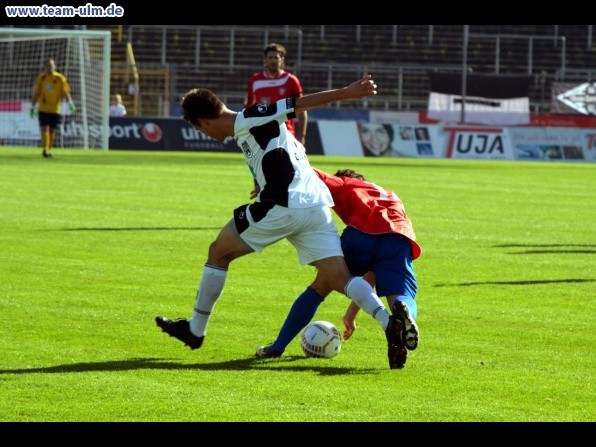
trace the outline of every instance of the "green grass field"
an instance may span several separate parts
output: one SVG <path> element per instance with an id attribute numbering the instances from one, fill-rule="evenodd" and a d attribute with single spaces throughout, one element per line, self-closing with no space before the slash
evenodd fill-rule
<path id="1" fill-rule="evenodd" d="M 592 422 L 596 420 L 596 336 L 594 328 L 596 304 L 596 164 L 567 163 L 311 157 L 311 164 L 333 173 L 340 168 L 354 168 L 373 181 L 396 191 L 404 202 L 424 251 L 415 264 L 418 281 L 420 343 L 403 370 L 389 370 L 384 336 L 377 322 L 362 312 L 355 333 L 334 359 L 307 359 L 295 339 L 280 359 L 255 360 L 255 347 L 273 341 L 293 300 L 314 279 L 314 268 L 300 266 L 293 248 L 285 241 L 232 263 L 223 295 L 216 305 L 203 347 L 193 352 L 155 327 L 154 316 L 190 317 L 208 247 L 235 207 L 249 201 L 252 179 L 241 154 L 166 152 L 54 150 L 55 159 L 43 159 L 38 148 L 0 147 L 0 308 L 3 314 L 0 329 L 0 420 L 4 422 L 306 421 L 411 422 Z M 349 302 L 343 295 L 331 294 L 315 316 L 341 326 L 340 319 Z"/>

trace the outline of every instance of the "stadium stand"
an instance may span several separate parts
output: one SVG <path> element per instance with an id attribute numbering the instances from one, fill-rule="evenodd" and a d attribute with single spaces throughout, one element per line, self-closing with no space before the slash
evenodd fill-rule
<path id="1" fill-rule="evenodd" d="M 379 95 L 359 101 L 338 103 L 338 108 L 357 108 L 364 103 L 371 110 L 426 110 L 430 86 L 427 71 L 462 72 L 464 25 L 327 25 L 237 26 L 221 25 L 205 26 L 116 25 L 112 26 L 87 26 L 88 29 L 106 29 L 112 31 L 112 90 L 122 93 L 125 104 L 130 114 L 149 115 L 167 115 L 183 94 L 192 87 L 201 86 L 214 90 L 231 106 L 241 107 L 245 87 L 250 74 L 259 69 L 262 49 L 271 41 L 280 41 L 288 50 L 286 68 L 300 76 L 306 93 L 328 88 L 340 87 L 369 71 L 380 84 Z M 469 25 L 466 65 L 469 72 L 490 74 L 531 74 L 535 78 L 530 91 L 531 113 L 549 113 L 551 84 L 556 81 L 577 82 L 593 82 L 596 77 L 596 45 L 593 40 L 593 25 Z M 130 84 L 133 62 L 139 76 L 139 93 L 137 98 L 126 94 Z M 134 56 L 134 62 L 127 51 L 127 43 Z"/>

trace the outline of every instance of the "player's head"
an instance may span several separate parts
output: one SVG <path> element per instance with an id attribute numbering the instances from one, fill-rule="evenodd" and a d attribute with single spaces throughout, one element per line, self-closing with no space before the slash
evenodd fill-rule
<path id="1" fill-rule="evenodd" d="M 182 99 L 181 104 L 184 113 L 183 115 L 183 119 L 191 124 L 195 124 L 199 119 L 215 119 L 221 116 L 225 107 L 224 102 L 210 90 L 203 88 L 195 88 L 187 92 Z"/>
<path id="2" fill-rule="evenodd" d="M 345 169 L 341 170 L 338 170 L 335 174 L 335 176 L 342 177 L 346 177 L 358 179 L 362 180 L 366 180 L 363 175 L 353 170 L 349 169 Z"/>
<path id="3" fill-rule="evenodd" d="M 44 62 L 44 70 L 47 72 L 51 72 L 55 71 L 56 66 L 55 62 L 53 58 L 47 58 Z"/>
<path id="4" fill-rule="evenodd" d="M 271 43 L 266 46 L 263 53 L 265 66 L 268 70 L 273 72 L 284 68 L 285 64 L 286 49 L 280 44 L 276 43 Z"/>
<path id="5" fill-rule="evenodd" d="M 203 88 L 195 88 L 187 92 L 182 99 L 181 104 L 183 111 L 183 119 L 193 126 L 197 130 L 202 132 L 206 135 L 219 141 L 223 141 L 227 136 L 225 129 L 218 125 L 216 120 L 222 116 L 226 107 L 222 100 L 211 91 Z"/>

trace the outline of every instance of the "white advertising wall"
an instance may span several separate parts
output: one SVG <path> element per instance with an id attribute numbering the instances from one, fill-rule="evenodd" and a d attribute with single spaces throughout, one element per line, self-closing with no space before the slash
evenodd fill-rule
<path id="1" fill-rule="evenodd" d="M 583 161 L 596 162 L 596 129 L 540 128 L 527 128 L 517 129 L 508 129 L 515 152 L 515 158 L 522 160 L 556 160 Z"/>
<path id="2" fill-rule="evenodd" d="M 352 156 L 363 156 L 362 148 L 360 147 L 358 129 L 355 121 L 333 121 L 322 120 L 317 121 L 321 142 L 325 155 Z"/>
<path id="3" fill-rule="evenodd" d="M 40 131 L 37 117 L 32 118 L 29 114 L 31 104 L 30 101 L 27 103 L 19 101 L 11 101 L 10 103 L 4 102 L 0 107 L 0 144 L 4 141 L 37 141 L 40 137 Z"/>
<path id="4" fill-rule="evenodd" d="M 324 155 L 433 158 L 504 160 L 518 160 L 592 162 L 596 162 L 596 129 L 584 128 L 498 127 L 483 127 L 388 123 L 364 123 L 352 121 L 317 121 Z"/>
<path id="5" fill-rule="evenodd" d="M 40 139 L 40 132 L 39 123 L 37 115 L 30 117 L 31 101 L 3 101 L 0 105 L 0 144 L 37 144 Z M 61 105 L 63 117 L 70 115 L 67 102 L 63 100 Z"/>
<path id="6" fill-rule="evenodd" d="M 474 159 L 497 160 L 522 160 L 588 162 L 596 162 L 596 127 L 557 127 L 538 125 L 512 127 L 426 124 L 416 120 L 408 113 L 378 112 L 369 120 L 314 120 L 309 123 L 307 135 L 307 151 L 312 154 L 322 154 L 336 156 Z M 222 145 L 197 132 L 192 145 L 185 136 L 189 126 L 178 118 L 164 118 L 131 117 L 110 118 L 110 149 L 145 149 L 148 143 L 155 150 L 180 150 L 215 151 L 222 150 Z M 15 101 L 0 107 L 0 145 L 39 144 L 39 128 L 37 119 L 29 116 L 29 103 Z M 137 132 L 149 142 L 140 146 L 137 141 L 126 135 L 121 135 L 123 129 L 142 129 Z M 147 131 L 149 124 L 154 128 L 157 121 L 164 126 L 162 138 L 157 142 L 154 134 Z M 226 152 L 236 150 L 235 143 L 231 142 L 225 147 Z M 61 134 L 67 134 L 71 129 L 61 126 Z"/>

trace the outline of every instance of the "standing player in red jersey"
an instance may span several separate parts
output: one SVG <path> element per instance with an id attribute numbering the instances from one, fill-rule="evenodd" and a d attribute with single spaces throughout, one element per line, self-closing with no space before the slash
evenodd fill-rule
<path id="1" fill-rule="evenodd" d="M 417 304 L 415 299 L 417 291 L 417 282 L 412 263 L 422 252 L 417 242 L 412 223 L 406 213 L 403 203 L 395 193 L 366 180 L 362 175 L 352 170 L 340 170 L 334 175 L 312 168 L 330 190 L 334 203 L 333 209 L 346 225 L 340 239 L 346 262 L 351 274 L 361 276 L 369 272 L 374 273 L 377 295 L 386 297 L 389 305 L 400 326 L 400 337 L 396 340 L 397 348 L 389 352 L 390 367 L 400 369 L 405 365 L 408 350 L 417 349 L 419 333 L 415 319 L 417 315 Z M 287 346 L 313 318 L 319 306 L 332 290 L 318 274 L 315 281 L 296 299 L 274 343 L 257 348 L 256 357 L 269 358 L 281 356 Z M 345 327 L 344 339 L 350 338 L 355 329 L 355 320 L 359 307 L 351 303 L 342 319 Z"/>
<path id="2" fill-rule="evenodd" d="M 303 91 L 300 81 L 297 76 L 284 70 L 285 64 L 286 49 L 281 45 L 277 43 L 271 43 L 264 50 L 264 70 L 253 74 L 248 82 L 244 108 L 257 104 L 262 104 L 269 105 L 281 99 L 289 97 L 299 98 L 303 96 Z M 296 138 L 300 143 L 305 144 L 305 140 L 308 117 L 306 110 L 296 114 L 298 122 L 298 129 L 296 129 L 295 120 L 291 119 L 286 122 L 287 128 Z"/>

